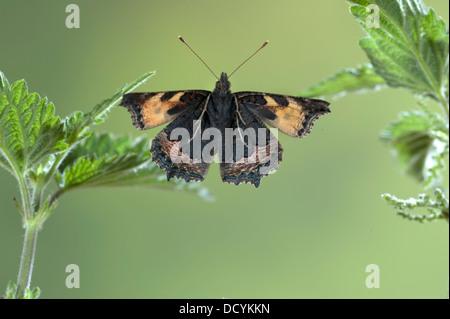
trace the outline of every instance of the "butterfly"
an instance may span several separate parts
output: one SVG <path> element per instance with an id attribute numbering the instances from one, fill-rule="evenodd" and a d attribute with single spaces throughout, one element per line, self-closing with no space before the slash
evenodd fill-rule
<path id="1" fill-rule="evenodd" d="M 274 133 L 265 124 L 269 125 L 292 137 L 305 137 L 310 133 L 314 123 L 319 117 L 330 112 L 329 103 L 323 100 L 276 94 L 248 91 L 232 93 L 230 87 L 229 76 L 222 72 L 213 91 L 201 90 L 190 90 L 138 93 L 129 93 L 123 96 L 120 106 L 125 107 L 131 115 L 133 125 L 140 130 L 146 130 L 171 122 L 153 138 L 150 151 L 154 162 L 165 171 L 168 180 L 174 177 L 183 179 L 187 182 L 204 180 L 213 159 L 220 161 L 220 174 L 223 181 L 237 185 L 241 183 L 251 183 L 256 187 L 260 186 L 261 178 L 277 170 L 283 155 L 283 150 Z M 214 74 L 198 55 L 190 47 L 183 38 L 179 37 L 209 69 Z M 267 40 L 262 47 L 240 65 L 233 73 L 268 43 Z"/>

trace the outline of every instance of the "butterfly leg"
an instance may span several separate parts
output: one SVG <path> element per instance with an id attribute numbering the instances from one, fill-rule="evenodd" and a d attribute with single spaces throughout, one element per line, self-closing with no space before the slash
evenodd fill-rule
<path id="1" fill-rule="evenodd" d="M 201 122 L 204 115 L 206 111 L 211 94 L 209 94 L 206 99 L 206 101 L 203 109 L 197 122 L 196 122 L 197 124 L 195 125 L 194 132 L 192 136 L 189 141 L 189 143 L 193 140 L 200 130 L 201 126 Z"/>
<path id="2" fill-rule="evenodd" d="M 239 107 L 238 101 L 236 96 L 234 94 L 233 98 L 234 97 L 236 105 L 236 112 L 240 119 L 244 124 L 245 126 L 246 124 L 246 123 L 242 117 Z"/>
<path id="3" fill-rule="evenodd" d="M 246 143 L 244 138 L 242 134 L 242 130 L 240 127 L 239 122 L 239 118 L 244 125 L 245 126 L 247 125 L 242 116 L 240 112 L 238 104 L 238 101 L 235 95 L 234 97 L 236 105 L 236 123 L 238 131 L 239 134 L 241 139 L 245 146 L 246 147 L 248 147 L 248 144 Z"/>

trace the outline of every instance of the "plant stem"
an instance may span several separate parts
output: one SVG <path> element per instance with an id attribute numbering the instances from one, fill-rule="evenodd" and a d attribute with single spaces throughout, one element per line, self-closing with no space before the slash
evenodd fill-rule
<path id="1" fill-rule="evenodd" d="M 25 235 L 23 249 L 22 251 L 20 267 L 18 277 L 16 294 L 15 298 L 21 299 L 25 296 L 27 289 L 30 285 L 33 267 L 36 245 L 37 236 L 39 229 L 39 225 L 38 225 L 32 221 L 27 221 L 25 227 Z"/>
<path id="2" fill-rule="evenodd" d="M 438 97 L 441 104 L 443 108 L 444 113 L 446 117 L 447 123 L 449 122 L 449 105 L 447 100 L 442 93 L 442 92 L 439 91 L 438 93 Z"/>
<path id="3" fill-rule="evenodd" d="M 33 208 L 31 205 L 29 187 L 23 174 L 21 172 L 16 174 L 18 181 L 22 200 L 23 220 L 25 231 L 25 235 L 21 258 L 19 272 L 17 282 L 16 298 L 20 299 L 24 298 L 31 281 L 36 246 L 37 236 L 40 226 L 40 224 L 35 222 Z"/>
<path id="4" fill-rule="evenodd" d="M 30 203 L 30 199 L 28 186 L 24 177 L 22 173 L 20 172 L 14 174 L 17 176 L 21 197 L 22 203 L 22 207 L 24 214 L 24 223 L 33 217 L 32 211 Z"/>

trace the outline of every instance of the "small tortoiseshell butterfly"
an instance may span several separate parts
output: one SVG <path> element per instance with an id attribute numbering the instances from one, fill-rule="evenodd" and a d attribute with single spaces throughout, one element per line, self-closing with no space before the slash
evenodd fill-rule
<path id="1" fill-rule="evenodd" d="M 252 183 L 255 187 L 259 186 L 261 178 L 277 168 L 282 159 L 283 150 L 278 141 L 263 122 L 293 137 L 304 137 L 309 134 L 315 121 L 321 116 L 330 112 L 328 102 L 322 100 L 258 92 L 241 92 L 231 93 L 227 73 L 222 73 L 213 91 L 199 90 L 191 90 L 148 93 L 131 93 L 124 95 L 120 104 L 130 112 L 134 126 L 141 130 L 147 130 L 171 121 L 152 141 L 151 150 L 152 158 L 166 173 L 168 181 L 174 177 L 181 178 L 188 182 L 193 181 L 203 181 L 207 173 L 211 161 L 204 160 L 201 155 L 206 153 L 212 156 L 225 154 L 220 161 L 220 169 L 222 180 L 237 185 L 243 182 Z M 230 136 L 227 131 L 232 129 L 235 134 L 231 136 L 231 143 L 219 138 L 219 146 L 211 148 L 210 142 L 214 134 L 209 134 L 205 140 L 203 133 L 212 128 L 223 137 Z M 183 143 L 179 135 L 172 133 L 181 128 L 188 132 L 191 138 Z M 232 72 L 230 76 L 269 42 L 267 40 L 259 49 Z M 180 36 L 179 38 L 207 67 L 214 74 L 206 64 Z M 269 168 L 270 161 L 261 159 L 268 156 L 276 158 Z M 202 136 L 201 141 L 197 143 L 197 152 L 194 137 Z M 247 133 L 252 129 L 256 132 L 251 139 Z M 237 151 L 237 144 L 244 146 L 242 153 Z M 174 155 L 178 156 L 181 160 L 174 160 Z M 226 154 L 230 149 L 232 154 Z"/>

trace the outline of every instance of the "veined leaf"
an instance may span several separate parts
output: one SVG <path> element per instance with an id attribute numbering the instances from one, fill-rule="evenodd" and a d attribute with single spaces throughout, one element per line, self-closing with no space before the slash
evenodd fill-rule
<path id="1" fill-rule="evenodd" d="M 123 95 L 130 92 L 142 84 L 148 79 L 154 75 L 156 71 L 152 71 L 144 74 L 132 82 L 123 86 L 119 89 L 109 98 L 96 105 L 90 112 L 86 113 L 79 111 L 73 114 L 65 119 L 65 124 L 67 132 L 67 141 L 70 145 L 91 126 L 94 124 L 100 124 L 105 121 L 107 112 L 113 107 L 115 103 L 121 99 Z"/>
<path id="2" fill-rule="evenodd" d="M 132 82 L 124 85 L 119 89 L 109 98 L 104 100 L 100 103 L 95 106 L 92 111 L 90 111 L 87 115 L 95 124 L 99 124 L 103 123 L 106 118 L 106 113 L 110 110 L 112 106 L 122 98 L 122 96 L 132 91 L 141 85 L 156 73 L 156 71 L 151 71 L 142 75 Z"/>
<path id="3" fill-rule="evenodd" d="M 444 119 L 440 116 L 436 114 L 431 114 L 420 111 L 407 112 L 402 113 L 399 120 L 391 124 L 382 134 L 382 139 L 388 143 L 392 149 L 402 168 L 409 174 L 421 182 L 425 182 L 425 186 L 433 186 L 440 182 L 438 177 L 442 174 L 438 174 L 444 167 L 444 158 L 448 149 L 448 134 Z"/>
<path id="4" fill-rule="evenodd" d="M 426 194 L 419 194 L 418 198 L 410 198 L 405 200 L 397 198 L 396 196 L 389 194 L 381 194 L 382 198 L 391 206 L 398 211 L 398 214 L 406 219 L 420 222 L 429 221 L 435 221 L 441 219 L 446 219 L 448 223 L 449 215 L 449 202 L 445 193 L 441 189 L 437 188 L 434 191 L 435 200 Z M 427 210 L 428 214 L 415 214 L 408 212 L 417 209 Z"/>
<path id="5" fill-rule="evenodd" d="M 369 37 L 360 40 L 360 45 L 365 51 L 378 75 L 384 78 L 391 87 L 404 87 L 425 95 L 430 96 L 444 104 L 448 104 L 443 95 L 448 78 L 449 46 L 449 40 L 448 31 L 443 20 L 437 17 L 433 9 L 426 8 L 420 0 L 348 0 L 353 4 L 350 8 L 351 13 L 357 18 Z M 367 23 L 376 12 L 371 12 L 369 5 L 376 5 L 379 10 L 379 28 Z"/>
<path id="6" fill-rule="evenodd" d="M 17 81 L 11 87 L 1 71 L 0 73 L 0 165 L 4 167 L 11 172 L 18 174 L 22 174 L 31 168 L 41 160 L 51 154 L 65 150 L 68 146 L 64 141 L 65 133 L 63 124 L 59 118 L 54 116 L 55 109 L 52 103 L 49 103 L 46 98 L 42 99 L 37 93 L 28 93 L 26 84 L 24 80 Z"/>
<path id="7" fill-rule="evenodd" d="M 387 85 L 385 81 L 381 76 L 377 75 L 370 64 L 365 64 L 353 69 L 348 68 L 341 70 L 334 75 L 298 95 L 308 97 L 315 97 L 327 95 L 334 95 L 336 98 L 350 93 L 362 93 L 368 90 L 375 90 L 383 88 Z"/>
<path id="8" fill-rule="evenodd" d="M 65 126 L 67 132 L 66 139 L 69 144 L 73 144 L 79 137 L 83 136 L 85 137 L 89 135 L 87 131 L 88 125 L 89 127 L 87 115 L 81 111 L 77 111 L 72 114 L 64 119 Z"/>
<path id="9" fill-rule="evenodd" d="M 61 194 L 71 189 L 80 188 L 106 186 L 146 186 L 160 189 L 181 190 L 191 191 L 207 199 L 211 198 L 211 194 L 206 190 L 197 184 L 189 185 L 185 182 L 173 181 L 167 181 L 164 172 L 157 167 L 151 160 L 150 150 L 150 141 L 145 139 L 137 139 L 133 141 L 128 137 L 114 137 L 109 134 L 102 134 L 94 133 L 75 146 L 61 164 L 56 175 L 56 179 L 60 188 L 59 193 Z"/>
<path id="10" fill-rule="evenodd" d="M 151 155 L 143 150 L 149 150 L 145 140 L 138 140 L 134 145 L 128 137 L 121 137 L 115 138 L 108 134 L 99 134 L 95 133 L 74 147 L 61 164 L 58 169 L 60 173 L 57 177 L 59 185 L 62 189 L 69 189 L 80 186 L 97 186 L 105 183 L 109 180 L 109 184 L 113 183 L 114 179 L 145 163 Z"/>

